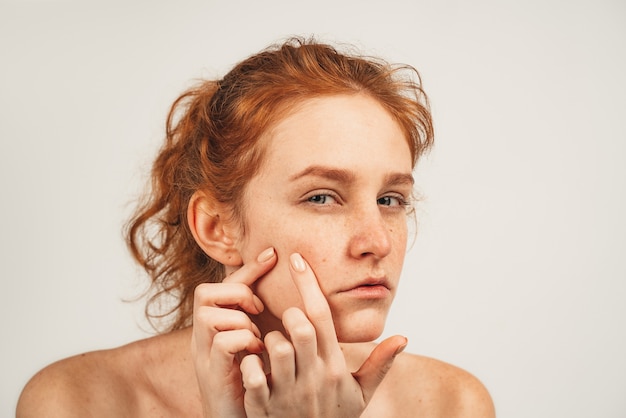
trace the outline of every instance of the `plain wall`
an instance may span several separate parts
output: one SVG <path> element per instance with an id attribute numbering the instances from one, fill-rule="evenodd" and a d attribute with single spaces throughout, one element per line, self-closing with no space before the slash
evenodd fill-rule
<path id="1" fill-rule="evenodd" d="M 418 188 L 425 197 L 418 210 L 419 233 L 408 255 L 401 287 L 385 334 L 403 333 L 411 340 L 408 350 L 454 363 L 477 375 L 490 390 L 500 417 L 626 417 L 626 168 L 626 4 L 621 1 L 332 1 L 300 2 L 277 0 L 252 2 L 116 2 L 41 1 L 0 3 L 0 255 L 1 299 L 0 416 L 13 416 L 18 393 L 31 375 L 50 362 L 83 351 L 112 347 L 146 336 L 141 303 L 128 303 L 147 283 L 128 255 L 120 233 L 161 139 L 168 106 L 196 77 L 217 77 L 242 58 L 292 34 L 316 34 L 320 39 L 353 43 L 367 53 L 417 66 L 431 100 L 436 127 L 436 146 L 416 172 Z"/>

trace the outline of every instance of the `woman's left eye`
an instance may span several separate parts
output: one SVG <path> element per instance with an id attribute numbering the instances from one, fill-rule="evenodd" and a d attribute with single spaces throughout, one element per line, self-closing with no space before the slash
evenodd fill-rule
<path id="1" fill-rule="evenodd" d="M 403 198 L 395 196 L 384 196 L 377 199 L 377 203 L 380 205 L 385 206 L 406 206 L 406 202 Z"/>
<path id="2" fill-rule="evenodd" d="M 335 198 L 328 194 L 318 194 L 312 196 L 307 199 L 308 202 L 321 205 L 325 205 L 334 203 L 336 200 Z"/>

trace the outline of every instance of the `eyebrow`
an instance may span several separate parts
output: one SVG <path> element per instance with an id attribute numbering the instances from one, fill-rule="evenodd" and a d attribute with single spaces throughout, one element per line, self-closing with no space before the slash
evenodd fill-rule
<path id="1" fill-rule="evenodd" d="M 350 171 L 336 168 L 317 165 L 313 165 L 308 167 L 301 171 L 293 175 L 289 179 L 290 181 L 294 181 L 304 177 L 310 176 L 323 178 L 342 183 L 352 183 L 355 181 L 356 177 L 354 173 Z M 408 184 L 412 186 L 414 183 L 414 179 L 411 173 L 389 173 L 385 179 L 385 184 L 390 185 Z"/>
<path id="2" fill-rule="evenodd" d="M 408 173 L 391 173 L 386 178 L 386 184 L 390 185 L 394 185 L 407 184 L 413 186 L 415 182 L 412 174 Z"/>

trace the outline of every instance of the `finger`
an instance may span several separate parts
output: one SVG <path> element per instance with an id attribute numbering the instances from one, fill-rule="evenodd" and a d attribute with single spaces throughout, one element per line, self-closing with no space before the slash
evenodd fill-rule
<path id="1" fill-rule="evenodd" d="M 261 340 L 248 330 L 239 329 L 230 331 L 221 332 L 215 335 L 210 351 L 210 361 L 204 366 L 210 368 L 210 373 L 215 373 L 215 376 L 229 376 L 233 369 L 233 364 L 236 359 L 236 355 L 241 352 L 258 353 L 263 352 L 264 346 Z"/>
<path id="2" fill-rule="evenodd" d="M 250 319 L 246 314 L 240 311 L 211 307 L 200 307 L 194 311 L 194 321 L 192 333 L 192 353 L 197 360 L 198 365 L 208 363 L 214 343 L 215 337 L 221 333 L 230 332 L 237 330 L 242 330 L 251 332 L 256 339 L 260 342 L 260 332 L 258 328 Z M 243 340 L 244 337 L 239 336 L 237 341 L 231 342 L 235 347 L 229 351 L 235 352 L 242 347 L 248 347 L 244 344 L 251 344 L 251 339 Z M 251 350 L 256 349 L 253 343 Z"/>
<path id="3" fill-rule="evenodd" d="M 194 293 L 194 310 L 204 306 L 213 306 L 227 308 L 240 308 L 249 313 L 255 314 L 261 313 L 263 309 L 263 305 L 260 300 L 247 285 L 239 283 L 204 283 L 197 286 Z"/>
<path id="4" fill-rule="evenodd" d="M 250 354 L 243 358 L 240 365 L 240 369 L 242 377 L 243 385 L 246 391 L 244 404 L 247 411 L 251 409 L 258 410 L 265 410 L 264 406 L 269 400 L 270 393 L 266 376 L 263 369 L 263 364 L 258 355 Z"/>
<path id="5" fill-rule="evenodd" d="M 287 309 L 283 314 L 283 325 L 295 350 L 295 364 L 298 376 L 310 369 L 317 356 L 317 336 L 314 327 L 301 309 L 293 307 Z"/>
<path id="6" fill-rule="evenodd" d="M 294 348 L 291 342 L 279 331 L 272 331 L 266 335 L 264 340 L 266 349 L 269 355 L 272 380 L 275 384 L 284 385 L 294 385 L 296 378 L 296 371 L 295 360 L 296 356 Z"/>
<path id="7" fill-rule="evenodd" d="M 237 310 L 219 308 L 211 306 L 201 306 L 194 309 L 191 347 L 193 356 L 197 359 L 198 365 L 208 362 L 216 334 L 217 335 L 226 331 L 239 330 L 244 330 L 250 332 L 260 341 L 260 331 L 257 327 L 244 312 Z"/>
<path id="8" fill-rule="evenodd" d="M 273 268 L 277 260 L 276 253 L 273 247 L 270 247 L 260 253 L 255 261 L 244 264 L 241 268 L 224 278 L 223 283 L 230 284 L 234 284 L 238 283 L 243 284 L 249 287 Z M 264 306 L 260 298 L 252 293 L 252 300 L 258 314 L 263 311 Z M 253 311 L 247 311 L 251 313 Z"/>
<path id="9" fill-rule="evenodd" d="M 236 271 L 224 278 L 223 283 L 242 283 L 248 286 L 252 285 L 255 281 L 269 271 L 275 264 L 277 260 L 276 253 L 273 247 L 270 247 L 260 253 L 254 261 L 246 263 Z"/>
<path id="10" fill-rule="evenodd" d="M 302 298 L 306 315 L 315 328 L 320 354 L 327 358 L 335 354 L 339 349 L 338 342 L 330 308 L 326 299 L 320 288 L 316 277 L 308 264 L 300 254 L 295 253 L 290 256 L 290 269 L 292 277 Z"/>
<path id="11" fill-rule="evenodd" d="M 260 331 L 257 326 L 245 313 L 238 310 L 226 309 L 209 306 L 202 306 L 194 311 L 194 332 L 199 333 L 206 332 L 210 337 L 210 341 L 206 341 L 210 345 L 212 341 L 212 336 L 219 332 L 238 329 L 247 329 L 253 332 L 257 338 L 261 337 Z"/>
<path id="12" fill-rule="evenodd" d="M 391 367 L 396 356 L 403 351 L 407 344 L 408 340 L 402 336 L 393 336 L 386 339 L 376 346 L 367 359 L 353 375 L 360 385 L 362 389 L 365 401 L 369 402 L 375 391 L 382 381 Z"/>

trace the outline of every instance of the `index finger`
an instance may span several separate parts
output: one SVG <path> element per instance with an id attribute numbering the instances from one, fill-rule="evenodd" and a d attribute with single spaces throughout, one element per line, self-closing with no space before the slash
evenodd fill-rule
<path id="1" fill-rule="evenodd" d="M 244 264 L 241 268 L 225 277 L 222 282 L 225 283 L 241 283 L 250 286 L 257 280 L 270 270 L 276 264 L 276 254 L 274 248 L 270 247 L 260 253 L 255 261 Z"/>
<path id="2" fill-rule="evenodd" d="M 316 277 L 308 264 L 299 253 L 295 253 L 290 256 L 290 269 L 292 277 L 303 301 L 305 312 L 315 329 L 318 337 L 318 347 L 323 355 L 329 356 L 339 350 L 338 341 L 331 311 L 325 296 L 322 292 Z"/>

